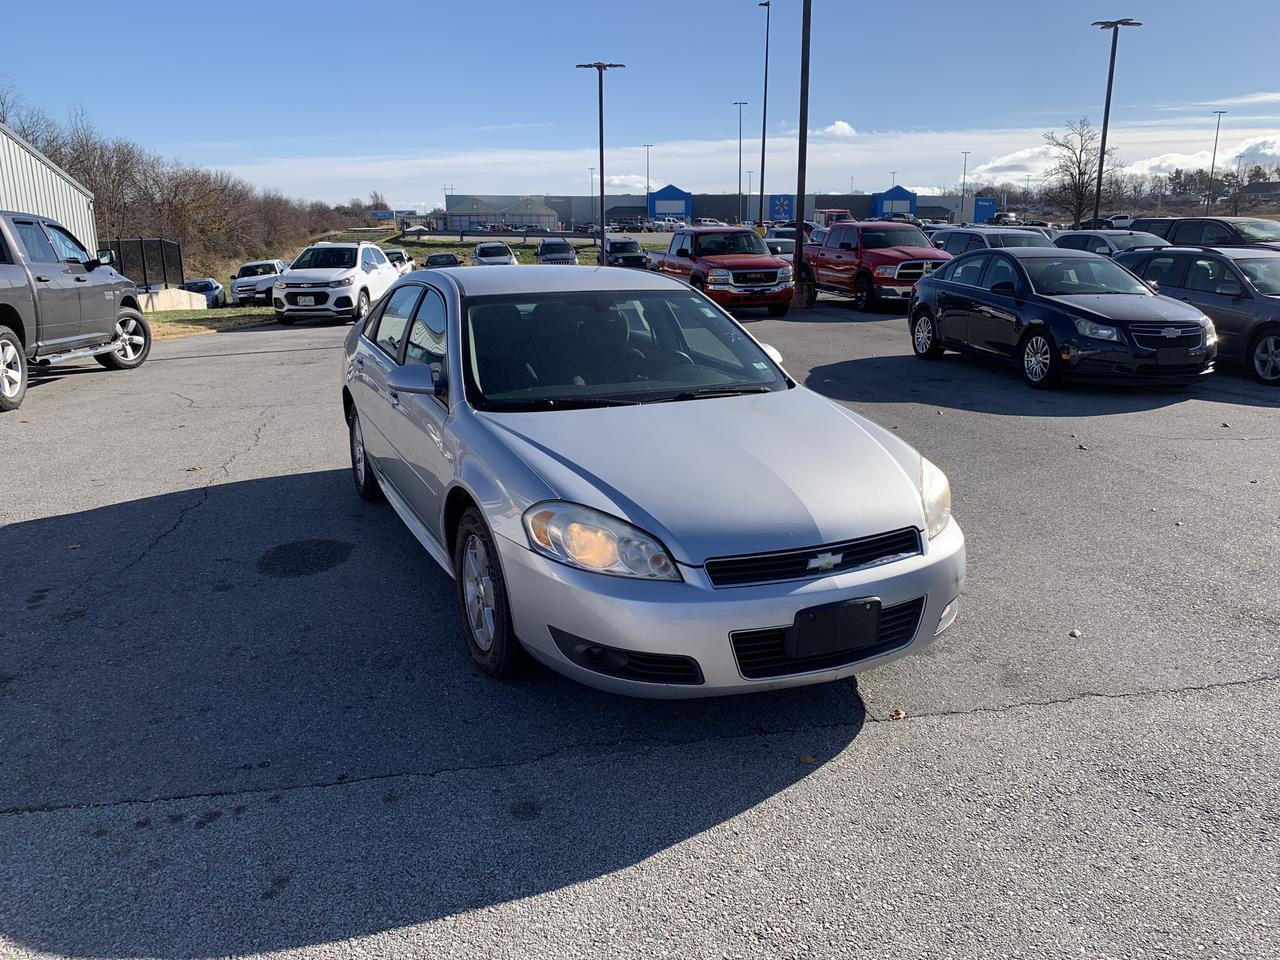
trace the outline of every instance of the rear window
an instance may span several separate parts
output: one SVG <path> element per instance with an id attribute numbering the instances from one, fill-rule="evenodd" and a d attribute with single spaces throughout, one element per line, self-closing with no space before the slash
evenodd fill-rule
<path id="1" fill-rule="evenodd" d="M 1054 246 L 1053 242 L 1038 232 L 1026 231 L 1012 231 L 998 234 L 1000 245 L 1004 247 L 1049 247 Z"/>
<path id="2" fill-rule="evenodd" d="M 1170 245 L 1168 241 L 1163 238 L 1150 233 L 1135 233 L 1130 235 L 1112 236 L 1110 239 L 1117 249 L 1126 250 L 1137 247 L 1164 246 Z"/>

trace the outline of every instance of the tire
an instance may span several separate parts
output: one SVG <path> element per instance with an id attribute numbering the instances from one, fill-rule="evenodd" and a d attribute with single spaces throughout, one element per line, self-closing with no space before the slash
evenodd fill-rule
<path id="1" fill-rule="evenodd" d="M 913 351 L 916 357 L 923 360 L 933 361 L 942 357 L 944 350 L 939 341 L 936 322 L 929 310 L 921 309 L 914 317 L 911 324 L 911 338 Z"/>
<path id="2" fill-rule="evenodd" d="M 878 301 L 873 282 L 869 276 L 862 274 L 855 279 L 852 304 L 855 310 L 866 312 L 874 309 Z"/>
<path id="3" fill-rule="evenodd" d="M 362 427 L 357 411 L 353 406 L 349 420 L 349 448 L 351 459 L 353 481 L 360 498 L 367 502 L 375 502 L 382 498 L 382 494 L 378 481 L 368 460 L 363 441 Z"/>
<path id="4" fill-rule="evenodd" d="M 506 588 L 493 538 L 480 512 L 474 506 L 465 511 L 460 521 L 454 544 L 454 566 L 459 610 L 469 651 L 473 660 L 484 673 L 495 678 L 511 677 L 519 671 L 527 656 L 515 635 Z"/>
<path id="5" fill-rule="evenodd" d="M 790 308 L 790 302 L 785 303 L 768 305 L 768 312 L 771 317 L 779 318 L 787 315 Z"/>
<path id="6" fill-rule="evenodd" d="M 370 298 L 367 290 L 361 290 L 358 296 L 352 317 L 353 323 L 361 323 L 368 315 L 370 307 Z"/>
<path id="7" fill-rule="evenodd" d="M 14 331 L 7 327 L 0 325 L 0 412 L 9 412 L 17 409 L 22 403 L 28 385 L 28 371 L 23 344 Z"/>
<path id="8" fill-rule="evenodd" d="M 141 365 L 148 357 L 152 342 L 152 334 L 148 323 L 139 311 L 126 307 L 118 311 L 115 330 L 116 339 L 127 338 L 125 345 L 114 351 L 98 355 L 94 358 L 104 367 L 114 370 L 125 370 L 134 369 Z"/>
<path id="9" fill-rule="evenodd" d="M 1280 387 L 1280 328 L 1270 328 L 1260 332 L 1251 343 L 1246 360 L 1250 371 L 1256 380 L 1267 385 Z"/>
<path id="10" fill-rule="evenodd" d="M 1018 354 L 1024 381 L 1030 386 L 1037 389 L 1046 389 L 1056 386 L 1061 376 L 1061 361 L 1051 334 L 1043 328 L 1037 327 L 1027 332 L 1020 343 Z"/>

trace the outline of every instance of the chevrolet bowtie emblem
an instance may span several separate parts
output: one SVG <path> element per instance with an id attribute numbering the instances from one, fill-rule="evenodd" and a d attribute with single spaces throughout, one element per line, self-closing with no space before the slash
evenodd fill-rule
<path id="1" fill-rule="evenodd" d="M 1167 327 L 1162 330 L 1162 336 L 1167 339 L 1176 339 L 1180 334 L 1180 329 L 1172 327 Z"/>
<path id="2" fill-rule="evenodd" d="M 810 559 L 807 564 L 807 569 L 821 571 L 831 570 L 841 563 L 843 559 L 843 554 L 827 552 L 815 556 Z"/>

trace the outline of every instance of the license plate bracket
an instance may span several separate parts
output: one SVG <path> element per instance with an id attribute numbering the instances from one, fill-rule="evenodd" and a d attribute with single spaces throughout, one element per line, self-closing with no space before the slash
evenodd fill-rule
<path id="1" fill-rule="evenodd" d="M 297 300 L 298 306 L 314 306 L 315 302 L 315 296 L 298 296 Z"/>
<path id="2" fill-rule="evenodd" d="M 1191 361 L 1187 348 L 1182 347 L 1157 348 L 1157 363 L 1163 365 L 1181 365 L 1186 364 Z"/>
<path id="3" fill-rule="evenodd" d="M 808 608 L 797 612 L 792 626 L 785 632 L 784 649 L 788 657 L 795 659 L 806 659 L 873 646 L 878 642 L 881 602 L 877 596 L 851 599 Z"/>

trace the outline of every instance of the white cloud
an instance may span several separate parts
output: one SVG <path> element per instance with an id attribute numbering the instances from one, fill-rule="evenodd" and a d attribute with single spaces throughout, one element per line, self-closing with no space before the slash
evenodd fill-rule
<path id="1" fill-rule="evenodd" d="M 844 120 L 837 120 L 829 125 L 814 132 L 814 134 L 840 138 L 852 138 L 858 136 L 858 131 Z"/>
<path id="2" fill-rule="evenodd" d="M 644 192 L 646 183 L 644 176 L 631 174 L 621 175 L 615 175 L 607 174 L 605 178 L 606 187 L 619 189 L 629 192 Z"/>
<path id="3" fill-rule="evenodd" d="M 1280 92 L 1258 92 L 1250 94 L 1230 97 L 1212 101 L 1204 101 L 1196 102 L 1193 106 L 1207 107 L 1213 106 L 1248 105 L 1274 103 L 1280 103 Z"/>
<path id="4" fill-rule="evenodd" d="M 940 187 L 936 186 L 922 186 L 902 185 L 909 191 L 921 196 L 937 196 L 942 195 L 942 191 Z"/>
<path id="5" fill-rule="evenodd" d="M 1054 163 L 1053 149 L 1046 145 L 1042 144 L 1038 146 L 1024 148 L 1004 155 L 995 157 L 972 168 L 971 175 L 977 179 L 1003 180 L 1008 179 L 1017 181 L 1029 175 L 1038 178 L 1043 176 Z"/>

